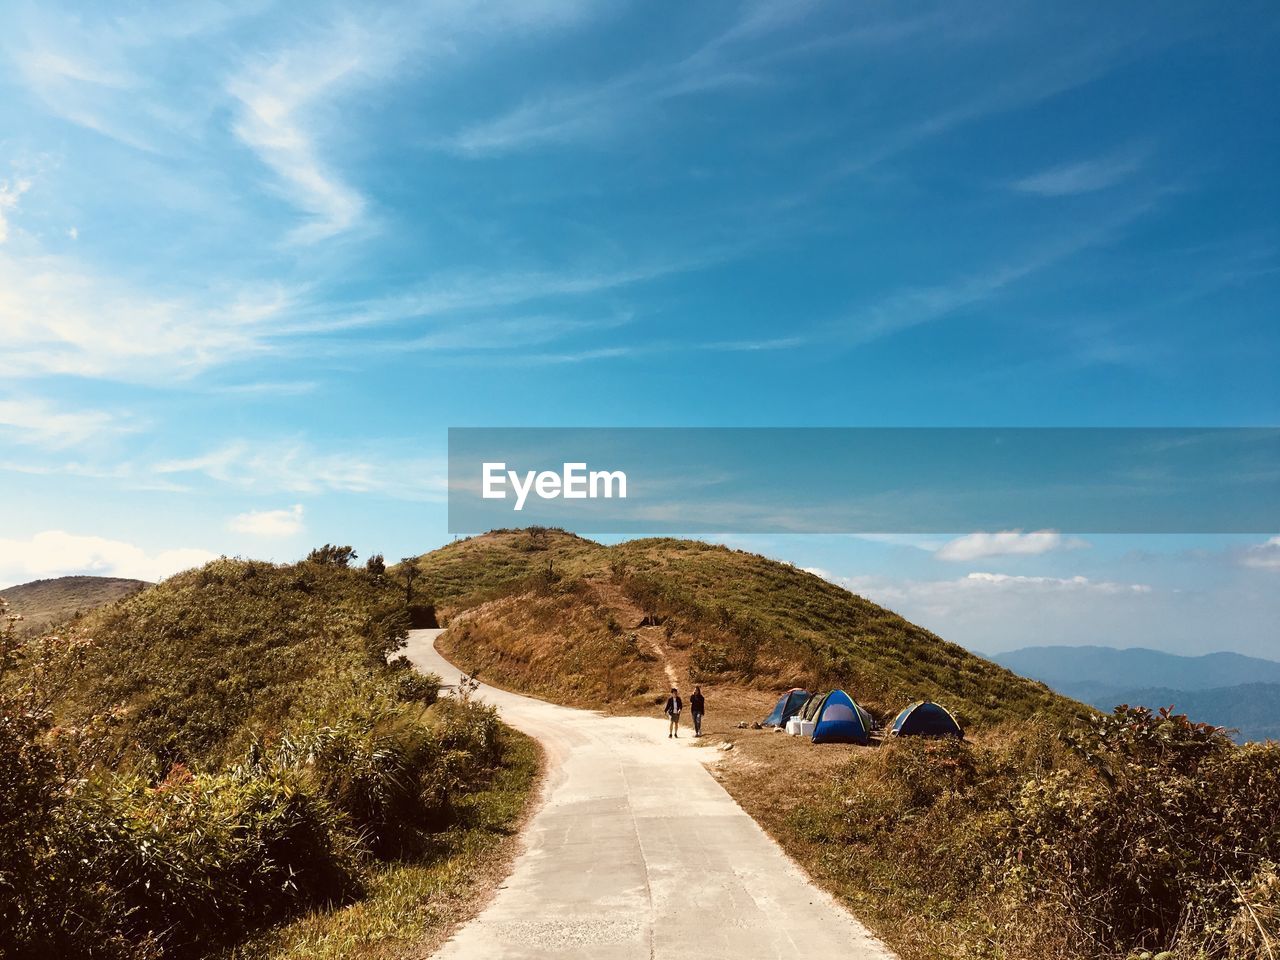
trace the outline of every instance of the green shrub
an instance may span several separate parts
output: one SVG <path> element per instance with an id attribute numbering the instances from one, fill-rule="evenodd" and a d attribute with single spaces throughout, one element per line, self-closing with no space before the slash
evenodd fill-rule
<path id="1" fill-rule="evenodd" d="M 152 943 L 165 956 L 197 955 L 210 945 L 236 938 L 248 926 L 268 922 L 300 909 L 342 900 L 358 891 L 355 844 L 339 816 L 323 800 L 307 793 L 293 777 L 258 773 L 250 778 L 226 775 L 198 777 L 179 772 L 154 788 L 135 777 L 110 777 L 79 792 L 67 807 L 68 841 L 79 851 L 85 875 L 110 883 L 112 910 L 121 932 L 131 943 Z"/>
<path id="2" fill-rule="evenodd" d="M 1210 956 L 1222 956 L 1228 931 L 1240 908 L 1241 884 L 1252 881 L 1262 861 L 1280 860 L 1280 821 L 1274 803 L 1280 792 L 1280 746 L 1272 744 L 1237 749 L 1222 730 L 1164 711 L 1122 707 L 1109 717 L 1099 718 L 1075 744 L 1089 766 L 1083 774 L 1064 768 L 1030 779 L 1017 797 L 1017 856 L 1011 875 L 1022 898 L 1057 903 L 1071 920 L 1078 943 L 1101 944 L 1118 953 L 1131 948 L 1166 949 L 1179 943 Z"/>
<path id="3" fill-rule="evenodd" d="M 437 674 L 423 674 L 410 670 L 396 672 L 390 680 L 393 687 L 396 698 L 407 703 L 415 703 L 426 707 L 438 702 L 441 679 Z"/>

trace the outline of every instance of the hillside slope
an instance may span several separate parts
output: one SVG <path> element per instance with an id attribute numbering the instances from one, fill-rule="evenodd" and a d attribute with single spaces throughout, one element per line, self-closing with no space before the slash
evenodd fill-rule
<path id="1" fill-rule="evenodd" d="M 969 725 L 986 725 L 1041 713 L 1070 716 L 1086 708 L 930 633 L 886 609 L 811 574 L 761 556 L 697 541 L 643 538 L 608 547 L 558 530 L 501 530 L 450 544 L 416 559 L 418 593 L 458 626 L 443 638 L 446 650 L 494 680 L 568 703 L 638 707 L 660 696 L 673 672 L 681 681 L 772 691 L 796 685 L 813 689 L 842 685 L 883 720 L 915 698 L 944 701 Z"/>
<path id="2" fill-rule="evenodd" d="M 16 632 L 21 636 L 32 636 L 49 627 L 54 626 L 81 614 L 134 594 L 150 586 L 148 581 L 124 578 L 89 576 L 66 576 L 33 581 L 0 590 L 0 597 L 9 602 L 9 612 L 21 615 L 23 619 L 17 625 Z"/>

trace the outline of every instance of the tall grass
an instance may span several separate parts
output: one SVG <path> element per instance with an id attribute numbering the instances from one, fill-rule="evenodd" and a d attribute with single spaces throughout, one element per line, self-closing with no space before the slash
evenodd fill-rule
<path id="1" fill-rule="evenodd" d="M 436 855 L 432 837 L 453 826 L 461 800 L 486 786 L 504 761 L 496 717 L 489 707 L 437 698 L 438 678 L 419 677 L 401 661 L 386 662 L 405 638 L 402 594 L 379 573 L 318 561 L 285 566 L 222 559 L 87 618 L 77 632 L 19 643 L 6 629 L 0 650 L 0 951 L 6 957 L 195 958 L 290 916 L 359 899 L 382 862 Z"/>

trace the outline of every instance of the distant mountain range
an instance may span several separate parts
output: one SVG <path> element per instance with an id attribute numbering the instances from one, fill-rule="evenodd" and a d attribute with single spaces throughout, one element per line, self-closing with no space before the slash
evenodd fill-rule
<path id="1" fill-rule="evenodd" d="M 1121 649 L 1097 646 L 1055 646 L 1024 648 L 992 657 L 996 662 L 1020 674 L 1042 682 L 1059 692 L 1107 711 L 1122 703 L 1155 707 L 1170 706 L 1194 719 L 1237 729 L 1241 740 L 1280 739 L 1280 662 L 1226 652 L 1189 657 L 1143 648 Z"/>
<path id="2" fill-rule="evenodd" d="M 152 585 L 146 581 L 122 578 L 90 576 L 68 576 L 41 580 L 0 589 L 0 597 L 9 602 L 9 612 L 21 614 L 24 619 L 17 624 L 19 635 L 30 636 L 94 608 L 133 594 Z"/>

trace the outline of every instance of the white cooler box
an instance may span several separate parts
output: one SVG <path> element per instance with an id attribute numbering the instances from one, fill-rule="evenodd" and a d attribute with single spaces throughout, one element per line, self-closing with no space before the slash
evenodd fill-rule
<path id="1" fill-rule="evenodd" d="M 798 717 L 794 717 L 787 721 L 786 728 L 786 732 L 792 736 L 812 736 L 815 725 L 815 721 L 807 721 Z"/>

